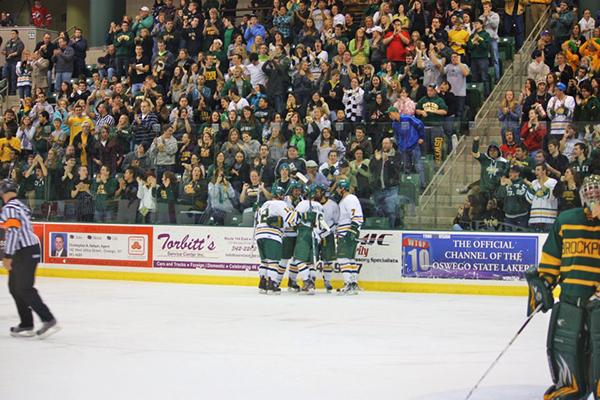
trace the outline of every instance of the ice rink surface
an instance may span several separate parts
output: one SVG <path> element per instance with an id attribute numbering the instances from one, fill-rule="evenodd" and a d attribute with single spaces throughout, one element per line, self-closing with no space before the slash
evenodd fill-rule
<path id="1" fill-rule="evenodd" d="M 6 286 L 6 275 L 0 278 L 0 399 L 12 400 L 53 399 L 273 399 L 336 399 L 461 400 L 525 320 L 526 298 L 362 292 L 359 296 L 345 297 L 320 293 L 313 297 L 284 293 L 280 296 L 259 295 L 255 288 L 40 278 L 37 285 L 62 327 L 62 331 L 44 341 L 9 337 L 8 330 L 17 320 L 16 311 Z M 545 357 L 545 336 L 549 314 L 539 314 L 473 396 L 473 400 L 523 400 L 540 399 L 550 380 Z"/>

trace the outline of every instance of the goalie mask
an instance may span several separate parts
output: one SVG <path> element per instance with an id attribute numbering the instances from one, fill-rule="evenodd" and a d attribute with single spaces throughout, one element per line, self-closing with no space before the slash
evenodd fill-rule
<path id="1" fill-rule="evenodd" d="M 582 185 L 580 189 L 580 196 L 582 203 L 586 206 L 591 208 L 594 204 L 600 204 L 600 175 L 590 175 L 585 178 Z"/>

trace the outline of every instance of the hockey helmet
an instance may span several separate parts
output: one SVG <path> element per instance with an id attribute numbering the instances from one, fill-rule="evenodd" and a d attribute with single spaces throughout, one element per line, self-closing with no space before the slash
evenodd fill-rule
<path id="1" fill-rule="evenodd" d="M 306 190 L 306 196 L 310 198 L 314 198 L 317 194 L 317 189 L 318 191 L 319 187 L 317 184 L 312 184 L 308 186 Z"/>
<path id="2" fill-rule="evenodd" d="M 277 198 L 282 197 L 285 195 L 285 189 L 282 187 L 278 185 L 273 185 L 271 189 L 271 194 L 275 197 Z"/>
<path id="3" fill-rule="evenodd" d="M 600 175 L 590 175 L 585 178 L 581 186 L 580 191 L 580 196 L 582 203 L 589 207 L 595 204 L 600 204 Z"/>
<path id="4" fill-rule="evenodd" d="M 337 188 L 347 190 L 345 191 L 349 191 L 351 186 L 349 179 L 344 178 L 337 181 Z"/>
<path id="5" fill-rule="evenodd" d="M 296 180 L 291 180 L 291 181 L 288 187 L 287 194 L 293 194 L 293 191 L 296 189 L 300 189 L 301 193 L 301 194 L 305 192 L 305 185 L 300 182 Z"/>
<path id="6" fill-rule="evenodd" d="M 10 179 L 3 179 L 0 183 L 0 195 L 2 195 L 9 192 L 13 192 L 15 193 L 18 191 L 18 187 L 14 181 Z"/>

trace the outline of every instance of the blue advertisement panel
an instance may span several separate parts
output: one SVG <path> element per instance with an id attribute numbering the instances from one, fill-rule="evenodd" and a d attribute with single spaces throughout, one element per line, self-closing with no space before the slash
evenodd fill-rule
<path id="1" fill-rule="evenodd" d="M 402 233 L 403 265 L 402 271 L 404 277 L 493 280 L 522 280 L 524 272 L 530 267 L 538 264 L 538 235 L 489 234 L 473 235 L 446 233 Z"/>

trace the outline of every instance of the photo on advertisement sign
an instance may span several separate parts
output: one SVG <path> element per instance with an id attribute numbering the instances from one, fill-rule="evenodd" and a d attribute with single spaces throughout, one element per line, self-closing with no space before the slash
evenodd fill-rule
<path id="1" fill-rule="evenodd" d="M 55 233 L 51 233 L 51 257 L 60 257 L 64 258 L 68 257 L 68 234 L 61 232 L 57 232 Z"/>

